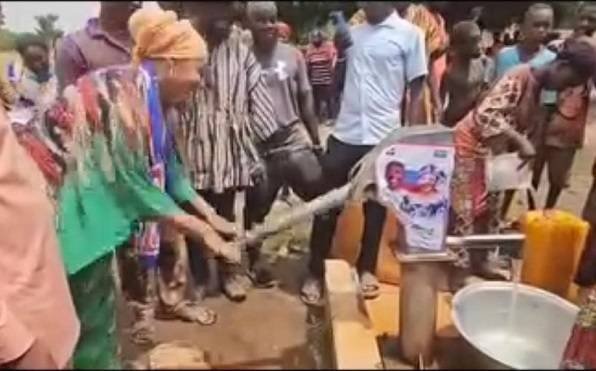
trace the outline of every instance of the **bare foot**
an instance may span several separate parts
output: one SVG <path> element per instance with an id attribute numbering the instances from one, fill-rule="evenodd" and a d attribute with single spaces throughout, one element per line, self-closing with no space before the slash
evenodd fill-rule
<path id="1" fill-rule="evenodd" d="M 161 319 L 178 319 L 187 322 L 197 323 L 204 326 L 209 326 L 214 324 L 217 319 L 217 314 L 211 309 L 189 302 L 184 302 L 169 310 L 160 312 L 158 316 Z"/>
<path id="2" fill-rule="evenodd" d="M 380 289 L 379 283 L 376 277 L 371 273 L 366 271 L 360 274 L 360 286 L 362 294 L 365 299 L 373 299 L 378 297 Z"/>
<path id="3" fill-rule="evenodd" d="M 322 299 L 323 295 L 322 281 L 310 275 L 305 281 L 302 287 L 300 297 L 303 302 L 308 305 L 316 305 L 320 303 Z"/>
<path id="4" fill-rule="evenodd" d="M 242 284 L 240 276 L 237 274 L 231 274 L 224 278 L 223 289 L 224 293 L 228 296 L 229 299 L 236 302 L 240 302 L 246 300 L 246 290 L 243 284 Z"/>

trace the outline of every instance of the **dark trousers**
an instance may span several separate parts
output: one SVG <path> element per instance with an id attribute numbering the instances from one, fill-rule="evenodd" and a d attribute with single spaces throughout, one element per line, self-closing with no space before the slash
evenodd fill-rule
<path id="1" fill-rule="evenodd" d="M 328 119 L 333 119 L 336 115 L 335 101 L 333 93 L 332 85 L 312 85 L 313 92 L 313 96 L 315 108 L 315 111 L 320 120 L 325 117 Z M 326 109 L 326 116 L 324 115 L 323 110 L 324 105 Z"/>
<path id="2" fill-rule="evenodd" d="M 246 196 L 245 219 L 245 228 L 249 229 L 256 223 L 262 223 L 272 207 L 281 186 L 289 186 L 303 201 L 309 201 L 320 194 L 322 174 L 322 170 L 319 160 L 314 152 L 308 148 L 293 150 L 283 150 L 264 157 L 266 169 L 266 174 L 263 180 L 247 191 Z M 260 259 L 260 244 L 249 247 L 248 252 L 249 263 L 253 265 Z"/>
<path id="3" fill-rule="evenodd" d="M 347 183 L 349 172 L 356 163 L 374 147 L 372 146 L 346 144 L 331 136 L 328 140 L 327 151 L 321 161 L 325 175 L 324 182 L 325 188 L 324 193 Z M 361 243 L 361 248 L 356 267 L 359 272 L 367 271 L 373 273 L 375 272 L 379 247 L 386 215 L 386 208 L 374 201 L 366 201 L 363 206 L 365 222 Z M 338 217 L 342 209 L 338 208 L 315 217 L 310 243 L 311 255 L 309 266 L 310 274 L 323 279 L 324 273 L 324 260 L 328 257 L 336 227 Z"/>
<path id="4" fill-rule="evenodd" d="M 214 260 L 207 257 L 203 248 L 199 248 L 198 241 L 187 239 L 188 251 L 190 262 L 190 270 L 196 283 L 204 284 L 217 285 L 217 269 L 213 265 Z M 209 191 L 197 191 L 198 194 L 210 205 L 214 208 L 217 214 L 229 221 L 233 222 L 235 218 L 234 211 L 234 206 L 236 190 L 227 190 L 222 193 L 216 193 Z M 238 268 L 236 265 L 224 265 L 226 272 L 231 272 Z"/>
<path id="5" fill-rule="evenodd" d="M 583 287 L 588 287 L 596 284 L 596 233 L 595 231 L 596 225 L 591 223 L 590 228 L 580 260 L 575 279 L 576 284 Z"/>

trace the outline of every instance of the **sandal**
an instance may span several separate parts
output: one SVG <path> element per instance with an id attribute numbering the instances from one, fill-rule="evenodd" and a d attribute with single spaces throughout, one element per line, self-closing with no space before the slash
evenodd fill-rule
<path id="1" fill-rule="evenodd" d="M 194 303 L 184 302 L 172 309 L 159 312 L 158 318 L 164 320 L 181 320 L 185 322 L 190 322 L 197 323 L 204 326 L 210 326 L 216 323 L 217 319 L 217 314 L 212 310 Z"/>
<path id="2" fill-rule="evenodd" d="M 241 280 L 240 276 L 237 274 L 227 276 L 224 280 L 223 285 L 223 290 L 226 295 L 231 301 L 238 302 L 243 302 L 246 298 L 246 289 Z"/>
<path id="3" fill-rule="evenodd" d="M 262 267 L 255 267 L 249 271 L 248 275 L 254 286 L 254 287 L 262 289 L 268 289 L 276 287 L 278 283 L 273 274 L 268 268 Z"/>
<path id="4" fill-rule="evenodd" d="M 308 277 L 305 281 L 302 287 L 300 295 L 301 300 L 307 305 L 319 305 L 323 297 L 323 292 L 322 283 L 319 279 L 312 277 Z"/>
<path id="5" fill-rule="evenodd" d="M 150 347 L 155 345 L 155 327 L 150 321 L 146 320 L 139 320 L 133 324 L 130 335 L 132 343 L 138 346 L 148 346 Z"/>
<path id="6" fill-rule="evenodd" d="M 363 272 L 360 276 L 360 289 L 364 299 L 369 300 L 374 299 L 378 297 L 380 293 L 380 288 L 379 283 L 376 277 L 372 273 L 368 272 Z"/>

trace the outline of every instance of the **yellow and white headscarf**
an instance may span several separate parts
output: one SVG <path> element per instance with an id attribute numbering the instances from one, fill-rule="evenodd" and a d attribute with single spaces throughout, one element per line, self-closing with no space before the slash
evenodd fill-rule
<path id="1" fill-rule="evenodd" d="M 129 29 L 135 44 L 133 52 L 133 62 L 139 64 L 143 59 L 150 58 L 181 59 L 195 59 L 206 60 L 208 54 L 206 44 L 202 37 L 196 31 L 188 20 L 179 20 L 175 12 L 171 11 L 165 11 L 156 7 L 143 8 L 136 11 L 129 20 Z"/>

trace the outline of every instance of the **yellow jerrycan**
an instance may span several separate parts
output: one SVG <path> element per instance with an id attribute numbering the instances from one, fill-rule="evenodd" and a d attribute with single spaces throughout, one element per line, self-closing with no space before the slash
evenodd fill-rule
<path id="1" fill-rule="evenodd" d="M 572 283 L 589 229 L 589 224 L 571 213 L 558 210 L 548 210 L 546 211 L 533 211 L 526 213 L 522 218 L 521 223 L 522 231 L 526 234 L 526 239 L 523 252 L 523 262 L 521 278 L 523 283 L 538 287 L 558 295 L 569 300 L 575 300 L 577 287 Z"/>
<path id="2" fill-rule="evenodd" d="M 351 202 L 346 204 L 342 212 L 339 217 L 334 236 L 331 254 L 334 258 L 339 258 L 348 261 L 351 265 L 355 264 L 360 251 L 360 246 L 364 225 L 364 218 L 361 202 Z M 398 285 L 400 281 L 400 265 L 392 250 L 394 248 L 397 238 L 397 220 L 392 211 L 388 209 L 381 239 L 377 263 L 376 275 L 380 281 L 389 284 Z"/>

